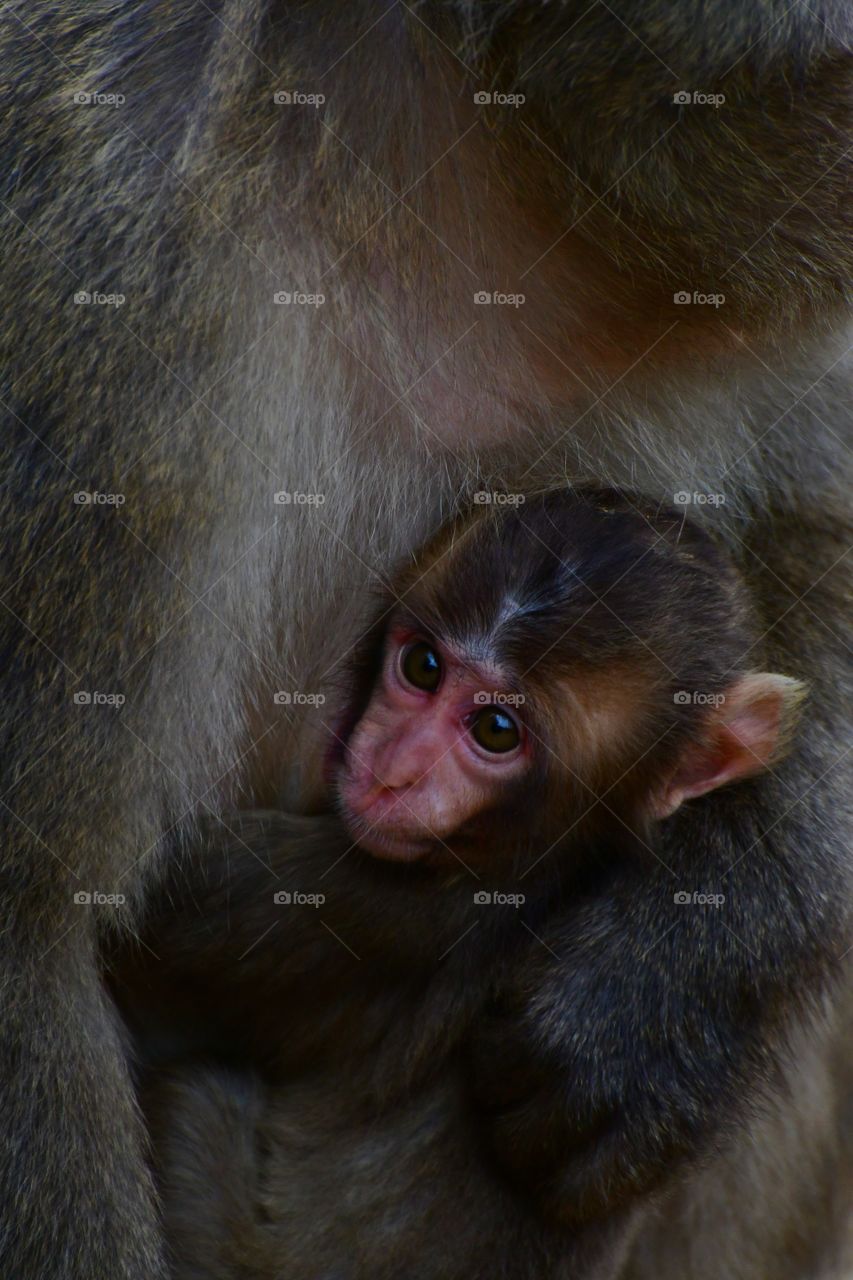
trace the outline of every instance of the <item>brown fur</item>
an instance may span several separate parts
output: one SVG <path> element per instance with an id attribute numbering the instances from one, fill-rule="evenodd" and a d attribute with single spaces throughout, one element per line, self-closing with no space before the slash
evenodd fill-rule
<path id="1" fill-rule="evenodd" d="M 127 1071 L 97 974 L 102 938 L 131 924 L 112 909 L 78 908 L 75 891 L 126 892 L 131 907 L 144 902 L 200 812 L 267 795 L 292 808 L 315 805 L 321 788 L 316 710 L 273 703 L 276 689 L 322 690 L 362 628 L 365 588 L 476 489 L 527 486 L 592 475 L 669 499 L 677 489 L 724 491 L 727 506 L 707 515 L 742 560 L 780 669 L 806 676 L 813 688 L 809 728 L 783 781 L 758 789 L 754 810 L 718 809 L 708 847 L 739 861 L 743 905 L 770 902 L 771 922 L 759 937 L 791 940 L 784 964 L 760 951 L 799 1001 L 847 944 L 847 779 L 840 760 L 849 731 L 846 574 L 850 488 L 839 443 L 850 400 L 842 360 L 852 253 L 847 220 L 850 19 L 846 5 L 686 4 L 428 4 L 389 8 L 322 0 L 309 10 L 282 0 L 140 0 L 68 6 L 16 0 L 4 10 L 2 129 L 3 627 L 3 1117 L 8 1141 L 0 1163 L 3 1273 L 42 1280 L 146 1280 L 162 1272 L 159 1228 Z M 473 114 L 472 94 L 487 87 L 527 93 L 526 112 Z M 726 92 L 728 114 L 672 106 L 680 87 Z M 477 288 L 527 291 L 525 309 L 473 306 Z M 274 290 L 323 289 L 326 309 L 275 307 Z M 771 823 L 775 879 L 765 884 L 748 850 Z M 276 107 L 274 90 L 326 91 L 325 110 Z M 671 305 L 678 288 L 725 292 L 721 311 Z M 325 492 L 323 509 L 275 508 L 278 489 Z M 124 308 L 72 304 L 76 289 L 124 292 Z M 719 929 L 714 963 L 736 971 L 746 955 Z M 77 490 L 123 494 L 122 508 L 74 505 Z M 73 703 L 75 691 L 123 694 L 124 709 Z M 78 91 L 123 93 L 124 106 L 73 105 Z M 699 1001 L 714 983 L 697 974 Z"/>
<path id="2" fill-rule="evenodd" d="M 574 928 L 586 958 L 581 974 L 587 992 L 601 982 L 600 930 L 612 935 L 611 967 L 623 966 L 633 932 L 617 911 L 616 885 L 632 883 L 635 913 L 663 911 L 652 867 L 665 835 L 652 821 L 650 797 L 672 763 L 710 737 L 717 715 L 673 699 L 677 684 L 730 691 L 768 698 L 766 742 L 777 733 L 779 701 L 796 684 L 779 676 L 739 675 L 743 651 L 754 652 L 741 583 L 710 540 L 671 510 L 651 511 L 638 495 L 564 490 L 530 497 L 522 509 L 484 520 L 477 511 L 438 536 L 377 600 L 378 623 L 350 671 L 354 684 L 331 759 L 344 774 L 385 692 L 386 646 L 406 619 L 430 644 L 524 695 L 513 711 L 526 736 L 529 766 L 484 813 L 445 832 L 432 852 L 405 866 L 374 859 L 345 806 L 340 819 L 294 820 L 277 813 L 237 816 L 207 833 L 202 855 L 166 883 L 138 948 L 116 960 L 115 986 L 143 1061 L 143 1090 L 176 1275 L 222 1278 L 348 1273 L 362 1279 L 412 1274 L 444 1280 L 497 1274 L 522 1280 L 571 1275 L 578 1266 L 607 1266 L 626 1249 L 638 1197 L 668 1186 L 707 1153 L 708 1138 L 691 1134 L 650 1157 L 632 1121 L 618 1133 L 619 1153 L 603 1175 L 585 1146 L 603 1126 L 569 1057 L 538 1058 L 537 1036 L 553 1021 L 566 1043 L 587 1041 L 595 1070 L 608 1070 L 593 1031 L 562 996 L 550 1005 L 539 1029 L 541 940 Z M 610 1038 L 642 1008 L 646 1030 L 656 1037 L 661 1003 L 681 997 L 681 970 L 668 972 L 664 992 L 640 955 L 625 971 L 622 1003 L 598 996 Z M 636 1069 L 654 1080 L 657 1127 L 677 1134 L 684 1121 L 663 1095 L 693 1043 L 674 1023 L 664 1049 L 635 1052 Z M 512 658 L 520 653 L 537 680 L 535 701 Z M 514 1002 L 531 1027 L 523 1037 L 504 1013 Z M 503 1142 L 521 1102 L 524 1131 Z M 405 717 L 425 713 L 405 702 Z"/>

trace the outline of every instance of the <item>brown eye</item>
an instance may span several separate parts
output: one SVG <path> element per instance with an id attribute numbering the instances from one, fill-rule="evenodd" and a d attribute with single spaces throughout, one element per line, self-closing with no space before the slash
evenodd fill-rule
<path id="1" fill-rule="evenodd" d="M 404 679 L 417 689 L 432 692 L 437 688 L 441 678 L 441 667 L 439 659 L 433 648 L 426 641 L 420 641 L 407 648 L 402 655 L 400 667 Z"/>
<path id="2" fill-rule="evenodd" d="M 471 733 L 475 740 L 483 749 L 492 753 L 503 753 L 511 751 L 519 745 L 520 733 L 517 725 L 511 717 L 501 710 L 493 706 L 483 708 L 477 715 L 471 726 Z"/>

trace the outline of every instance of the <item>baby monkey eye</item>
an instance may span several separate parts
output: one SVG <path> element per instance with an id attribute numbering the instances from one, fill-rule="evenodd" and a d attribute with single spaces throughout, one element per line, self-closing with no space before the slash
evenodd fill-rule
<path id="1" fill-rule="evenodd" d="M 439 685 L 441 674 L 441 665 L 438 656 L 430 644 L 425 641 L 419 641 L 407 647 L 401 655 L 400 670 L 405 680 L 417 689 L 430 692 L 435 691 Z"/>
<path id="2" fill-rule="evenodd" d="M 508 714 L 493 706 L 482 708 L 471 725 L 471 733 L 475 740 L 482 748 L 491 753 L 504 753 L 513 750 L 520 743 L 520 734 L 517 724 Z"/>

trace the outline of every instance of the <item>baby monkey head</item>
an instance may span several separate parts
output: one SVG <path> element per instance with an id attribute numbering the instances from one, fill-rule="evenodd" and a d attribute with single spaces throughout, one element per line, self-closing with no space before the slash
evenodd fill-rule
<path id="1" fill-rule="evenodd" d="M 735 568 L 707 535 L 676 510 L 662 509 L 628 492 L 585 488 L 540 494 L 511 509 L 476 508 L 445 527 L 395 579 L 381 606 L 381 620 L 349 671 L 349 711 L 331 762 L 338 806 L 355 840 L 371 854 L 387 859 L 490 864 L 530 861 L 559 845 L 580 846 L 604 837 L 648 839 L 651 825 L 673 813 L 683 802 L 764 770 L 780 756 L 803 689 L 797 681 L 744 666 L 755 648 L 748 599 Z"/>

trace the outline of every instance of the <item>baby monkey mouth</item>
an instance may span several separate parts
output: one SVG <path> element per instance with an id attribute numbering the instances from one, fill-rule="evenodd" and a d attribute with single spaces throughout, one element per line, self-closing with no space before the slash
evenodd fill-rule
<path id="1" fill-rule="evenodd" d="M 402 861 L 415 861 L 441 849 L 441 838 L 407 806 L 405 794 L 377 782 L 364 789 L 346 766 L 346 750 L 337 768 L 335 780 L 336 807 L 351 835 L 361 848 L 380 858 Z"/>
<path id="2" fill-rule="evenodd" d="M 440 843 L 426 828 L 420 828 L 420 832 L 403 830 L 396 824 L 392 830 L 385 827 L 380 823 L 373 822 L 365 815 L 355 813 L 342 804 L 340 810 L 348 830 L 360 848 L 377 857 L 400 861 L 416 861 L 432 853 Z"/>

